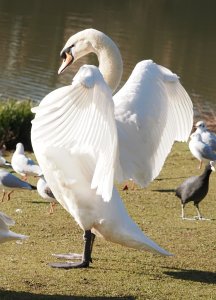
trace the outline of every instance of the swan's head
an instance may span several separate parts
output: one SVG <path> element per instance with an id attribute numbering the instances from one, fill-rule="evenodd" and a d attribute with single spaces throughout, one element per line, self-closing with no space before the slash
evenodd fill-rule
<path id="1" fill-rule="evenodd" d="M 24 153 L 24 147 L 22 143 L 17 143 L 16 146 L 16 152 L 22 154 Z"/>
<path id="2" fill-rule="evenodd" d="M 80 58 L 86 55 L 91 52 L 96 52 L 96 51 L 93 45 L 93 41 L 95 40 L 97 35 L 101 33 L 100 32 L 96 30 L 92 29 L 87 29 L 77 33 L 69 38 L 64 47 L 61 51 L 60 54 L 61 58 L 63 58 L 63 62 L 58 71 L 58 74 L 62 73 L 68 66 Z"/>
<path id="3" fill-rule="evenodd" d="M 120 52 L 118 48 L 114 42 L 108 36 L 101 32 L 97 30 L 93 29 L 86 29 L 79 32 L 69 38 L 64 47 L 60 53 L 60 55 L 63 59 L 63 62 L 61 66 L 58 71 L 58 74 L 62 73 L 67 67 L 80 58 L 86 55 L 91 52 L 95 53 L 97 56 L 99 64 L 99 69 L 102 74 L 104 79 L 109 86 L 113 92 L 117 89 L 121 79 L 123 68 L 123 64 Z"/>

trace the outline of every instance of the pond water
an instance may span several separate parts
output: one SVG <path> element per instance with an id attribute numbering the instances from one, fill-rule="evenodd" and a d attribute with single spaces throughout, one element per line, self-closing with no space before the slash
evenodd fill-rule
<path id="1" fill-rule="evenodd" d="M 151 58 L 156 62 L 169 68 L 180 76 L 182 83 L 190 95 L 197 110 L 210 110 L 213 114 L 216 106 L 216 86 L 215 82 L 216 74 L 216 0 L 117 0 L 81 0 L 77 1 L 71 0 L 54 1 L 50 0 L 0 0 L 0 99 L 14 98 L 19 99 L 31 99 L 39 101 L 49 92 L 58 87 L 69 84 L 81 64 L 86 63 L 98 64 L 94 55 L 89 55 L 78 62 L 61 75 L 57 75 L 57 71 L 61 63 L 59 53 L 69 36 L 83 29 L 91 27 L 102 31 L 111 37 L 119 47 L 124 61 L 124 72 L 121 85 L 125 82 L 137 62 L 141 60 Z"/>

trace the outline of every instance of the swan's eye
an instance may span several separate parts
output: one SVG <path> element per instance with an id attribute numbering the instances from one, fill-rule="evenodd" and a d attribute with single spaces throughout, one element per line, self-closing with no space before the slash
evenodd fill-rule
<path id="1" fill-rule="evenodd" d="M 63 59 L 67 58 L 66 57 L 65 51 L 64 51 L 60 53 L 60 57 Z"/>
<path id="2" fill-rule="evenodd" d="M 66 53 L 72 54 L 72 47 L 74 47 L 74 45 L 71 46 L 65 49 L 60 52 L 60 57 L 64 59 L 66 59 Z"/>

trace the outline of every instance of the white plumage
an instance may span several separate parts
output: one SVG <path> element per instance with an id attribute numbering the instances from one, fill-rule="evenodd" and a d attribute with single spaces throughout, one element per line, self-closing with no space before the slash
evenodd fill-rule
<path id="1" fill-rule="evenodd" d="M 193 156 L 199 160 L 200 164 L 199 163 L 199 168 L 201 168 L 202 164 L 202 162 L 206 162 L 215 161 L 216 159 L 216 154 L 211 147 L 207 144 L 203 142 L 202 138 L 200 133 L 194 132 L 190 137 L 189 148 Z"/>
<path id="2" fill-rule="evenodd" d="M 211 147 L 213 151 L 216 151 L 216 135 L 212 132 L 208 130 L 204 121 L 198 121 L 195 125 L 196 129 L 197 128 L 195 132 L 200 134 L 201 136 L 202 141 L 207 144 Z"/>
<path id="3" fill-rule="evenodd" d="M 27 179 L 27 176 L 38 176 L 42 175 L 41 170 L 38 164 L 35 163 L 32 159 L 27 157 L 24 152 L 24 147 L 22 143 L 18 143 L 16 146 L 16 149 L 14 153 L 13 154 L 11 161 L 12 169 L 13 167 L 14 171 L 21 175 L 26 179 Z"/>
<path id="4" fill-rule="evenodd" d="M 113 242 L 138 249 L 147 250 L 165 255 L 169 254 L 146 236 L 130 218 L 117 191 L 113 186 L 114 174 L 119 181 L 130 178 L 144 186 L 158 175 L 167 156 L 175 140 L 187 140 L 192 127 L 192 104 L 189 97 L 179 82 L 178 77 L 166 68 L 157 65 L 150 61 L 143 61 L 137 65 L 125 86 L 112 98 L 112 92 L 109 88 L 115 89 L 120 80 L 122 72 L 122 63 L 119 51 L 115 44 L 104 34 L 93 29 L 89 29 L 76 34 L 69 39 L 61 53 L 65 59 L 59 73 L 63 70 L 73 61 L 90 52 L 97 53 L 99 60 L 99 69 L 93 66 L 84 66 L 80 68 L 71 85 L 56 90 L 47 95 L 33 111 L 36 115 L 32 123 L 32 142 L 35 154 L 45 177 L 55 197 L 62 205 L 75 219 L 85 233 L 85 249 L 82 263 L 77 265 L 72 264 L 68 267 L 87 267 L 91 259 L 91 254 L 93 239 L 89 232 L 93 232 Z"/>
<path id="5" fill-rule="evenodd" d="M 16 233 L 10 230 L 9 230 L 8 226 L 13 226 L 15 223 L 16 222 L 2 212 L 0 212 L 0 243 L 3 243 L 8 241 L 21 239 L 22 240 L 28 238 L 28 236 Z"/>
<path id="6" fill-rule="evenodd" d="M 180 83 L 176 74 L 174 74 L 169 70 L 152 62 L 150 59 L 137 64 L 128 80 L 121 90 L 113 97 L 115 105 L 115 116 L 117 125 L 120 153 L 120 160 L 123 173 L 123 179 L 128 179 L 130 178 L 143 187 L 159 175 L 166 158 L 170 151 L 174 141 L 187 141 L 192 127 L 192 105 L 188 95 Z"/>

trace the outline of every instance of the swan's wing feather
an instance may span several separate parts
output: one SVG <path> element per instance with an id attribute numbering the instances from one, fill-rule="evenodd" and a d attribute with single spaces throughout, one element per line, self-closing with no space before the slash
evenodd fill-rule
<path id="1" fill-rule="evenodd" d="M 193 118 L 193 110 L 190 98 L 180 83 L 177 75 L 173 73 L 169 70 L 152 62 L 150 59 L 137 64 L 126 84 L 122 88 L 113 98 L 115 105 L 115 114 L 119 139 L 120 159 L 124 179 L 132 178 L 142 186 L 145 186 L 159 174 L 167 156 L 170 151 L 174 141 L 187 141 L 192 128 Z"/>
<path id="2" fill-rule="evenodd" d="M 71 156 L 82 155 L 90 158 L 86 165 L 93 161 L 93 168 L 91 184 L 91 189 L 96 189 L 96 193 L 101 195 L 105 201 L 109 201 L 112 195 L 114 172 L 118 148 L 117 137 L 117 133 L 114 115 L 114 108 L 111 91 L 104 81 L 102 76 L 97 67 L 91 66 L 83 66 L 74 78 L 72 85 L 64 87 L 52 92 L 44 98 L 41 105 L 33 109 L 36 115 L 33 121 L 32 138 L 34 145 L 41 143 L 46 143 L 47 148 L 51 147 L 62 148 L 70 150 Z M 68 160 L 65 164 L 71 164 Z"/>

